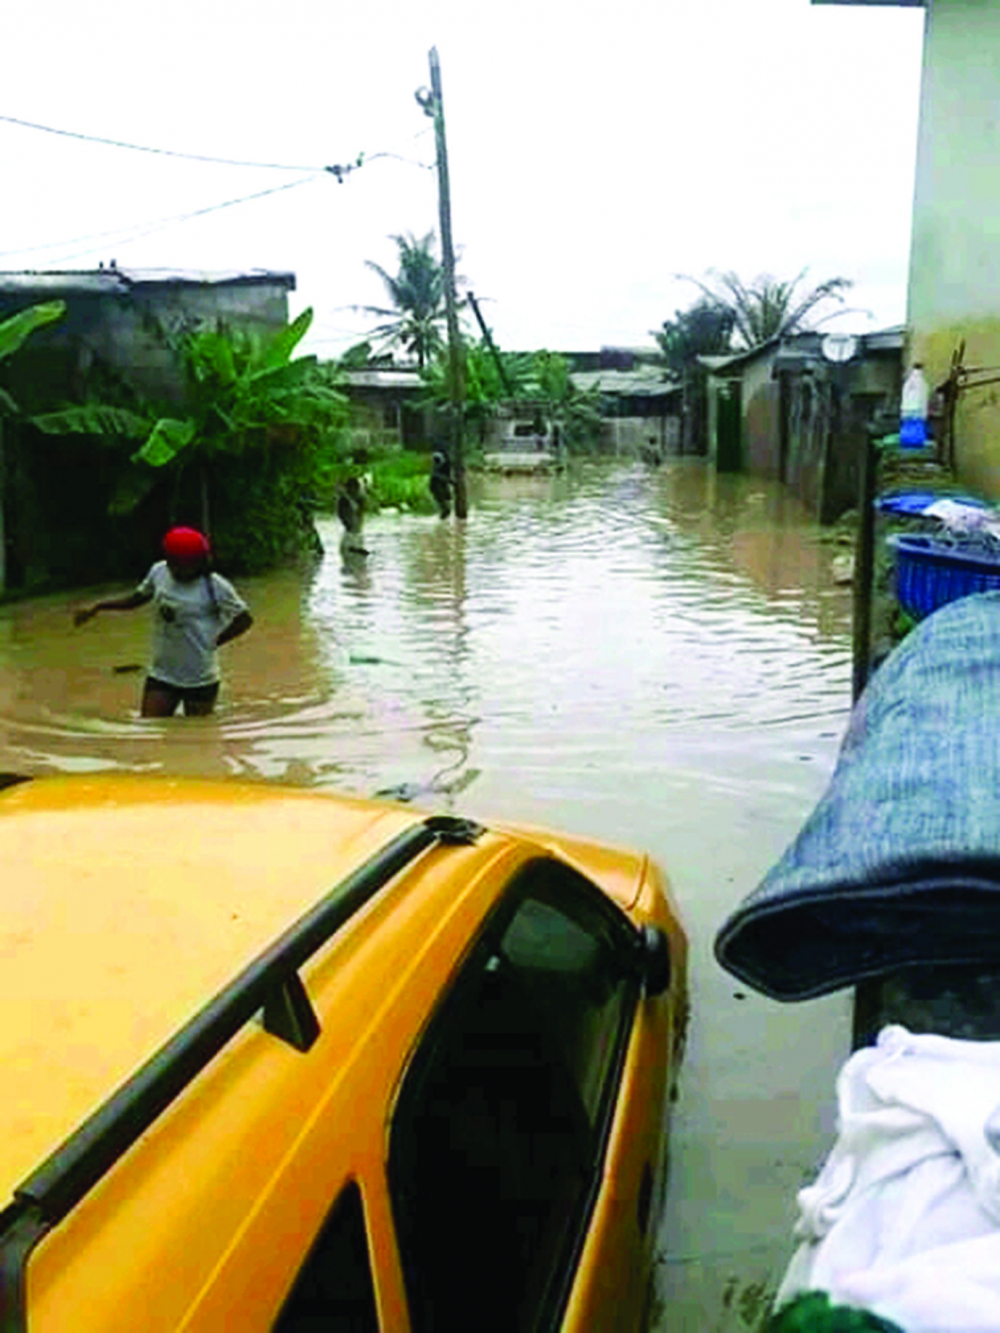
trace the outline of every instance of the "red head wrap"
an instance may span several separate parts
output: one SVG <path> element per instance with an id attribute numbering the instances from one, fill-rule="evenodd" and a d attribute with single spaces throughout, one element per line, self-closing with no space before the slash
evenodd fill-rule
<path id="1" fill-rule="evenodd" d="M 190 564 L 206 558 L 210 552 L 210 546 L 206 537 L 198 530 L 188 527 L 172 527 L 165 535 L 162 545 L 164 555 L 168 560 Z"/>

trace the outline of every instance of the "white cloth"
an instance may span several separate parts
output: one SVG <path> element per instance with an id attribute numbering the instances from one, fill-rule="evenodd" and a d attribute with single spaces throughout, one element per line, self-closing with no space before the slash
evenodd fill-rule
<path id="1" fill-rule="evenodd" d="M 846 1062 L 838 1077 L 839 1136 L 815 1183 L 799 1192 L 796 1236 L 803 1242 L 789 1266 L 777 1298 L 779 1306 L 806 1289 L 826 1291 L 832 1301 L 872 1310 L 910 1333 L 986 1333 L 1000 1329 L 1000 1042 L 979 1042 L 912 1034 L 899 1025 L 883 1029 L 876 1046 L 858 1051 Z"/>
<path id="2" fill-rule="evenodd" d="M 929 504 L 922 512 L 924 517 L 930 517 L 939 520 L 949 534 L 962 538 L 977 538 L 989 542 L 1000 542 L 1000 516 L 997 512 L 946 498 L 942 498 Z"/>
<path id="3" fill-rule="evenodd" d="M 155 563 L 138 587 L 136 592 L 153 598 L 153 637 L 150 676 L 183 689 L 215 683 L 219 678 L 216 650 L 217 635 L 241 612 L 247 610 L 246 604 L 227 580 L 216 573 L 203 575 L 186 582 L 174 578 L 166 561 Z"/>

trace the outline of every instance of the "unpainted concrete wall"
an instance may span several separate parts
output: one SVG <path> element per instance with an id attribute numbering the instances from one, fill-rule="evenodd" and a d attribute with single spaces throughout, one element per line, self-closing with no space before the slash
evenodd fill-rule
<path id="1" fill-rule="evenodd" d="M 1000 194 L 997 188 L 996 140 L 1000 123 L 1000 6 L 988 0 L 937 0 L 927 9 L 909 284 L 908 322 L 911 330 L 910 363 L 921 361 L 932 388 L 946 380 L 953 351 L 964 341 L 966 366 L 1000 366 Z M 994 500 L 1000 500 L 1000 396 L 995 385 L 962 394 L 956 417 L 956 462 L 961 480 Z"/>
<path id="2" fill-rule="evenodd" d="M 82 397 L 91 383 L 95 365 L 118 377 L 138 393 L 155 400 L 177 401 L 183 390 L 183 371 L 180 357 L 173 343 L 185 329 L 217 318 L 242 327 L 271 331 L 288 323 L 287 289 L 280 282 L 249 284 L 141 284 L 124 293 L 67 294 L 65 318 L 37 332 L 18 355 L 17 379 L 28 384 L 28 393 L 45 401 Z M 32 302 L 22 293 L 16 297 L 0 296 L 0 319 Z"/>

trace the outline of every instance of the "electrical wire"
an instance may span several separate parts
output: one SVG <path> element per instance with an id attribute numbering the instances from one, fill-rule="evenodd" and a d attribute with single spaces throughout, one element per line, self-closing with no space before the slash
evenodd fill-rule
<path id="1" fill-rule="evenodd" d="M 172 225 L 177 225 L 207 214 L 252 201 L 314 181 L 321 175 L 333 175 L 341 185 L 347 174 L 370 162 L 382 159 L 396 160 L 426 170 L 435 170 L 433 165 L 389 151 L 381 151 L 370 155 L 360 154 L 354 163 L 318 167 L 296 167 L 285 164 L 255 162 L 184 153 L 132 144 L 127 142 L 59 129 L 0 114 L 0 122 L 89 142 L 198 162 L 268 169 L 307 171 L 308 175 L 290 183 L 219 203 L 191 212 L 122 228 L 87 234 L 58 241 L 0 251 L 0 258 L 64 249 L 85 241 L 104 240 L 118 246 L 127 245 Z M 99 246 L 61 256 L 59 263 L 96 253 L 105 247 Z M 411 137 L 418 139 L 430 132 L 423 129 Z"/>
<path id="2" fill-rule="evenodd" d="M 322 166 L 249 161 L 182 152 L 173 150 L 139 145 L 127 142 L 49 126 L 5 115 L 0 115 L 0 122 L 68 138 L 151 154 L 207 163 L 264 169 L 296 171 L 335 171 L 334 167 Z"/>
<path id="3" fill-rule="evenodd" d="M 172 225 L 177 225 L 228 208 L 299 187 L 319 179 L 322 173 L 314 173 L 295 181 L 189 212 L 147 224 L 137 224 L 133 229 L 120 229 L 115 232 L 94 234 L 30 249 L 53 248 L 58 249 L 72 245 L 79 241 L 112 237 L 116 246 L 127 245 Z M 62 255 L 60 261 L 65 262 L 97 252 L 106 247 L 100 246 Z M 0 252 L 0 256 L 30 252 L 29 250 Z"/>
<path id="4" fill-rule="evenodd" d="M 248 168 L 291 171 L 324 172 L 332 174 L 339 180 L 365 162 L 385 158 L 391 158 L 429 169 L 428 164 L 418 162 L 391 152 L 380 152 L 367 157 L 361 153 L 354 162 L 321 166 L 253 161 L 198 154 L 135 144 L 130 142 L 53 127 L 6 115 L 0 115 L 0 122 L 72 139 L 139 152 L 178 159 L 220 165 L 228 165 Z M 422 130 L 413 138 L 418 138 L 428 131 Z"/>

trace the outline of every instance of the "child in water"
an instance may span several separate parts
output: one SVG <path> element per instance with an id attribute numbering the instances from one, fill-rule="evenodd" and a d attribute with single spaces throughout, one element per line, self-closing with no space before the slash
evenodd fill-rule
<path id="1" fill-rule="evenodd" d="M 102 611 L 134 609 L 152 602 L 154 612 L 151 668 L 144 685 L 141 708 L 143 717 L 171 717 L 182 703 L 185 716 L 206 716 L 213 711 L 220 685 L 216 649 L 246 632 L 253 623 L 248 607 L 226 578 L 209 570 L 210 545 L 204 534 L 190 527 L 173 527 L 163 539 L 164 559 L 154 564 L 134 592 L 122 597 L 103 600 L 74 614 L 74 624 L 81 626 Z"/>

